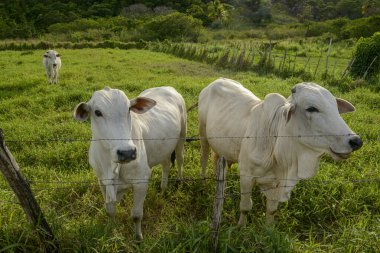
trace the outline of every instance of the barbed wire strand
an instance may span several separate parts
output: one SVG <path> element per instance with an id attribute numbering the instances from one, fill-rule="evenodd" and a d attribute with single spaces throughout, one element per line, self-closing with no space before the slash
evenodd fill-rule
<path id="1" fill-rule="evenodd" d="M 358 136 L 368 138 L 369 134 L 342 134 L 338 135 L 332 134 L 327 134 L 323 135 L 278 135 L 256 136 L 215 136 L 203 137 L 199 136 L 185 137 L 176 137 L 154 138 L 110 138 L 112 139 L 106 138 L 93 139 L 79 138 L 65 138 L 59 139 L 61 138 L 43 139 L 30 140 L 18 139 L 4 139 L 8 143 L 34 143 L 57 142 L 65 142 L 69 143 L 76 142 L 86 142 L 109 141 L 130 141 L 128 140 L 137 141 L 156 141 L 179 140 L 184 140 L 189 142 L 194 141 L 199 141 L 205 139 L 209 140 L 214 139 L 251 139 L 274 138 L 311 138 L 334 137 L 343 137 Z M 377 137 L 373 135 L 371 138 L 375 137 L 376 141 L 380 141 L 380 132 Z"/>

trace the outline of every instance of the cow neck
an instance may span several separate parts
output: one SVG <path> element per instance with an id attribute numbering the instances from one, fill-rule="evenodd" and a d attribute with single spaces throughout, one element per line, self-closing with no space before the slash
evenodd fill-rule
<path id="1" fill-rule="evenodd" d="M 286 119 L 283 115 L 283 117 L 280 124 L 278 130 L 278 136 L 282 136 L 277 139 L 275 153 L 276 159 L 279 164 L 282 168 L 288 168 L 285 173 L 287 175 L 280 175 L 286 178 L 297 179 L 308 179 L 313 177 L 316 173 L 319 165 L 319 161 L 321 156 L 323 152 L 305 145 L 299 140 L 304 137 L 299 137 L 294 132 L 297 128 L 293 126 L 291 121 L 286 123 Z"/>

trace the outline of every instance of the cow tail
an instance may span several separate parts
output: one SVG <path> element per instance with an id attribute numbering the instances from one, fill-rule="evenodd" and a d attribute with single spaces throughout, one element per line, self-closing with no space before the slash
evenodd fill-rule
<path id="1" fill-rule="evenodd" d="M 175 166 L 176 155 L 175 150 L 174 150 L 171 155 L 171 161 L 172 167 L 176 167 Z"/>

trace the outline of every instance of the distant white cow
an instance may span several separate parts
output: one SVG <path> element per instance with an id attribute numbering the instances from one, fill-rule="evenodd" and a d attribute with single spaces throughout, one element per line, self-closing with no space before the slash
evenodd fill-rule
<path id="1" fill-rule="evenodd" d="M 43 56 L 43 63 L 49 83 L 59 83 L 59 79 L 58 78 L 59 74 L 59 70 L 61 67 L 61 63 L 60 54 L 54 50 L 48 50 Z"/>
<path id="2" fill-rule="evenodd" d="M 175 151 L 178 169 L 178 176 L 181 177 L 181 173 L 183 161 L 183 151 L 186 134 L 186 109 L 183 97 L 172 87 L 162 87 L 147 89 L 136 98 L 129 100 L 123 91 L 106 87 L 105 89 L 95 92 L 90 100 L 86 103 L 79 103 L 74 110 L 74 118 L 84 122 L 87 118 L 91 118 L 92 140 L 89 152 L 89 161 L 98 178 L 100 187 L 105 201 L 106 211 L 109 216 L 114 217 L 116 210 L 116 202 L 120 201 L 126 188 L 133 187 L 133 202 L 132 215 L 135 225 L 135 231 L 138 238 L 142 239 L 141 222 L 143 215 L 143 205 L 146 195 L 152 166 L 162 164 L 162 170 L 161 188 L 166 189 L 168 182 L 168 177 L 171 159 L 171 154 Z"/>
<path id="3" fill-rule="evenodd" d="M 347 159 L 351 152 L 359 149 L 362 145 L 362 141 L 346 124 L 339 114 L 354 111 L 354 106 L 345 100 L 333 96 L 328 90 L 314 83 L 301 83 L 294 86 L 290 97 L 286 99 L 279 94 L 268 94 L 263 101 L 258 98 L 236 81 L 221 78 L 215 81 L 201 91 L 199 99 L 199 128 L 201 139 L 201 164 L 204 177 L 210 148 L 219 156 L 224 156 L 228 162 L 239 162 L 241 196 L 239 225 L 245 225 L 247 212 L 252 208 L 251 192 L 254 185 L 258 185 L 267 198 L 266 215 L 267 222 L 272 222 L 279 203 L 287 201 L 293 188 L 299 180 L 313 177 L 317 173 L 320 157 L 325 153 L 329 154 L 335 160 Z"/>

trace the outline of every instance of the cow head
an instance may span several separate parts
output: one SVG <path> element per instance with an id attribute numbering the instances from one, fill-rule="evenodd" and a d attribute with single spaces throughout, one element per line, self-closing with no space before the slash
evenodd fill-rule
<path id="1" fill-rule="evenodd" d="M 78 104 L 74 110 L 74 118 L 79 121 L 84 121 L 89 117 L 91 121 L 92 137 L 93 141 L 99 141 L 104 148 L 109 151 L 113 162 L 120 163 L 126 163 L 136 159 L 137 155 L 136 147 L 132 139 L 132 121 L 131 112 L 141 114 L 147 111 L 157 103 L 153 100 L 148 98 L 140 97 L 131 100 L 130 101 L 122 90 L 112 89 L 108 88 L 95 92 L 90 100 L 86 103 L 83 102 Z"/>
<path id="2" fill-rule="evenodd" d="M 355 107 L 347 101 L 333 96 L 328 90 L 314 83 L 301 83 L 294 86 L 292 90 L 292 95 L 288 98 L 289 106 L 287 113 L 287 123 L 292 127 L 294 136 L 302 136 L 300 142 L 312 149 L 318 150 L 324 153 L 330 154 L 333 159 L 340 160 L 348 158 L 351 152 L 359 149 L 362 145 L 362 140 L 349 128 L 340 115 L 340 114 L 355 111 Z"/>
<path id="3" fill-rule="evenodd" d="M 61 55 L 57 52 L 54 50 L 48 50 L 43 56 L 53 68 L 56 68 L 58 64 L 59 59 Z"/>

